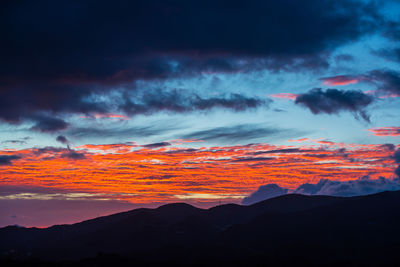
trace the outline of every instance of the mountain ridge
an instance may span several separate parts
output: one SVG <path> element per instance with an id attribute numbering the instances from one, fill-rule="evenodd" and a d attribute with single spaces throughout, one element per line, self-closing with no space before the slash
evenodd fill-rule
<path id="1" fill-rule="evenodd" d="M 295 246 L 313 249 L 323 254 L 336 250 L 344 255 L 350 255 L 353 250 L 355 257 L 360 254 L 360 247 L 367 251 L 372 247 L 379 249 L 386 246 L 400 248 L 400 231 L 397 226 L 400 221 L 400 191 L 389 191 L 365 196 L 349 197 L 311 196 L 292 194 L 280 196 L 247 206 L 232 204 L 226 204 L 206 209 L 202 209 L 183 203 L 175 203 L 164 205 L 154 209 L 136 209 L 125 212 L 100 217 L 70 225 L 57 225 L 42 229 L 38 228 L 23 228 L 12 226 L 0 228 L 0 253 L 10 256 L 10 251 L 22 258 L 34 257 L 46 260 L 76 260 L 93 257 L 101 253 L 112 254 L 149 260 L 171 258 L 175 260 L 189 257 L 194 254 L 198 257 L 221 258 L 232 256 L 249 257 L 253 255 L 276 255 L 287 249 L 293 250 Z M 245 251 L 237 255 L 229 251 Z"/>

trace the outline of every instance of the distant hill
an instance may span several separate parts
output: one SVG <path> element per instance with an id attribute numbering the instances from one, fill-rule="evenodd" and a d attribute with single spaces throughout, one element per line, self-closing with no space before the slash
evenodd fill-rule
<path id="1" fill-rule="evenodd" d="M 174 265 L 200 264 L 211 265 L 246 265 L 252 263 L 256 264 L 291 265 L 363 265 L 382 266 L 400 263 L 400 191 L 396 191 L 358 197 L 309 196 L 290 194 L 263 201 L 249 206 L 242 206 L 233 204 L 223 205 L 205 210 L 181 203 L 165 205 L 155 209 L 139 209 L 98 218 L 71 225 L 58 225 L 43 229 L 9 226 L 0 229 L 0 254 L 5 262 L 16 259 L 25 261 L 35 259 L 56 261 L 73 260 L 77 261 L 86 258 L 100 259 L 105 262 L 112 257 L 149 264 Z"/>

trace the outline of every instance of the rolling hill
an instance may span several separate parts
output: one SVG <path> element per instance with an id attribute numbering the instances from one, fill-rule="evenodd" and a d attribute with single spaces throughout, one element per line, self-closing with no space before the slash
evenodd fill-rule
<path id="1" fill-rule="evenodd" d="M 400 191 L 356 197 L 309 196 L 290 194 L 263 201 L 249 206 L 231 204 L 223 205 L 208 209 L 201 209 L 182 203 L 170 204 L 154 209 L 139 209 L 98 218 L 70 225 L 58 225 L 43 229 L 9 226 L 0 229 L 0 253 L 5 260 L 25 260 L 37 259 L 48 261 L 77 261 L 88 258 L 97 259 L 107 254 L 120 259 L 126 259 L 149 263 L 197 264 L 202 263 L 208 265 L 236 265 L 254 263 L 286 264 L 349 265 L 359 264 L 366 265 L 389 265 L 400 262 L 400 257 L 397 251 L 400 247 Z"/>

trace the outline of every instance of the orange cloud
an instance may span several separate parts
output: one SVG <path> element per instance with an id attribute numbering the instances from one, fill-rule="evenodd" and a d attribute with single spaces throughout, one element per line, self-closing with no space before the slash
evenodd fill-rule
<path id="1" fill-rule="evenodd" d="M 193 148 L 177 147 L 164 147 L 157 149 L 146 149 L 134 144 L 90 145 L 81 146 L 77 152 L 86 154 L 83 159 L 73 160 L 63 157 L 64 149 L 33 149 L 0 151 L 4 155 L 19 155 L 21 159 L 15 160 L 10 166 L 0 166 L 0 181 L 1 185 L 22 186 L 31 186 L 95 194 L 106 194 L 108 198 L 136 203 L 165 202 L 194 199 L 199 202 L 211 202 L 220 199 L 236 202 L 263 184 L 276 183 L 283 187 L 294 189 L 304 182 L 316 182 L 323 178 L 342 181 L 355 179 L 368 174 L 373 178 L 381 176 L 389 178 L 393 176 L 394 163 L 390 156 L 392 152 L 379 145 L 363 145 L 320 142 L 307 146 L 277 146 L 266 144 L 256 144 L 237 146 Z"/>

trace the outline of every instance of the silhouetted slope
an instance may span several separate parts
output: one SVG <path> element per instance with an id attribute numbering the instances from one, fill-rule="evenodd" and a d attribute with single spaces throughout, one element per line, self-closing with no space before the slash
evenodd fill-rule
<path id="1" fill-rule="evenodd" d="M 256 253 L 262 253 L 266 251 L 281 253 L 289 250 L 293 252 L 300 251 L 303 255 L 305 247 L 310 249 L 314 258 L 318 258 L 323 262 L 329 258 L 342 259 L 355 259 L 359 260 L 366 259 L 375 260 L 383 263 L 399 259 L 397 251 L 400 247 L 400 191 L 395 192 L 386 192 L 374 195 L 346 198 L 342 201 L 336 202 L 326 205 L 300 211 L 281 213 L 282 212 L 266 213 L 246 224 L 234 226 L 222 233 L 221 242 L 225 245 L 236 244 L 233 246 L 251 250 Z"/>
<path id="2" fill-rule="evenodd" d="M 96 256 L 99 252 L 117 254 L 151 261 L 164 259 L 184 261 L 209 260 L 233 261 L 266 259 L 306 258 L 321 263 L 325 260 L 336 261 L 354 260 L 360 262 L 365 260 L 387 262 L 398 259 L 395 252 L 400 246 L 400 191 L 348 198 L 323 196 L 285 195 L 248 206 L 231 204 L 219 206 L 206 210 L 181 203 L 165 205 L 155 209 L 139 209 L 98 218 L 71 225 L 60 225 L 44 229 L 12 227 L 0 228 L 0 251 L 4 256 L 11 251 L 17 257 L 22 258 L 29 255 L 45 259 L 77 259 Z"/>

